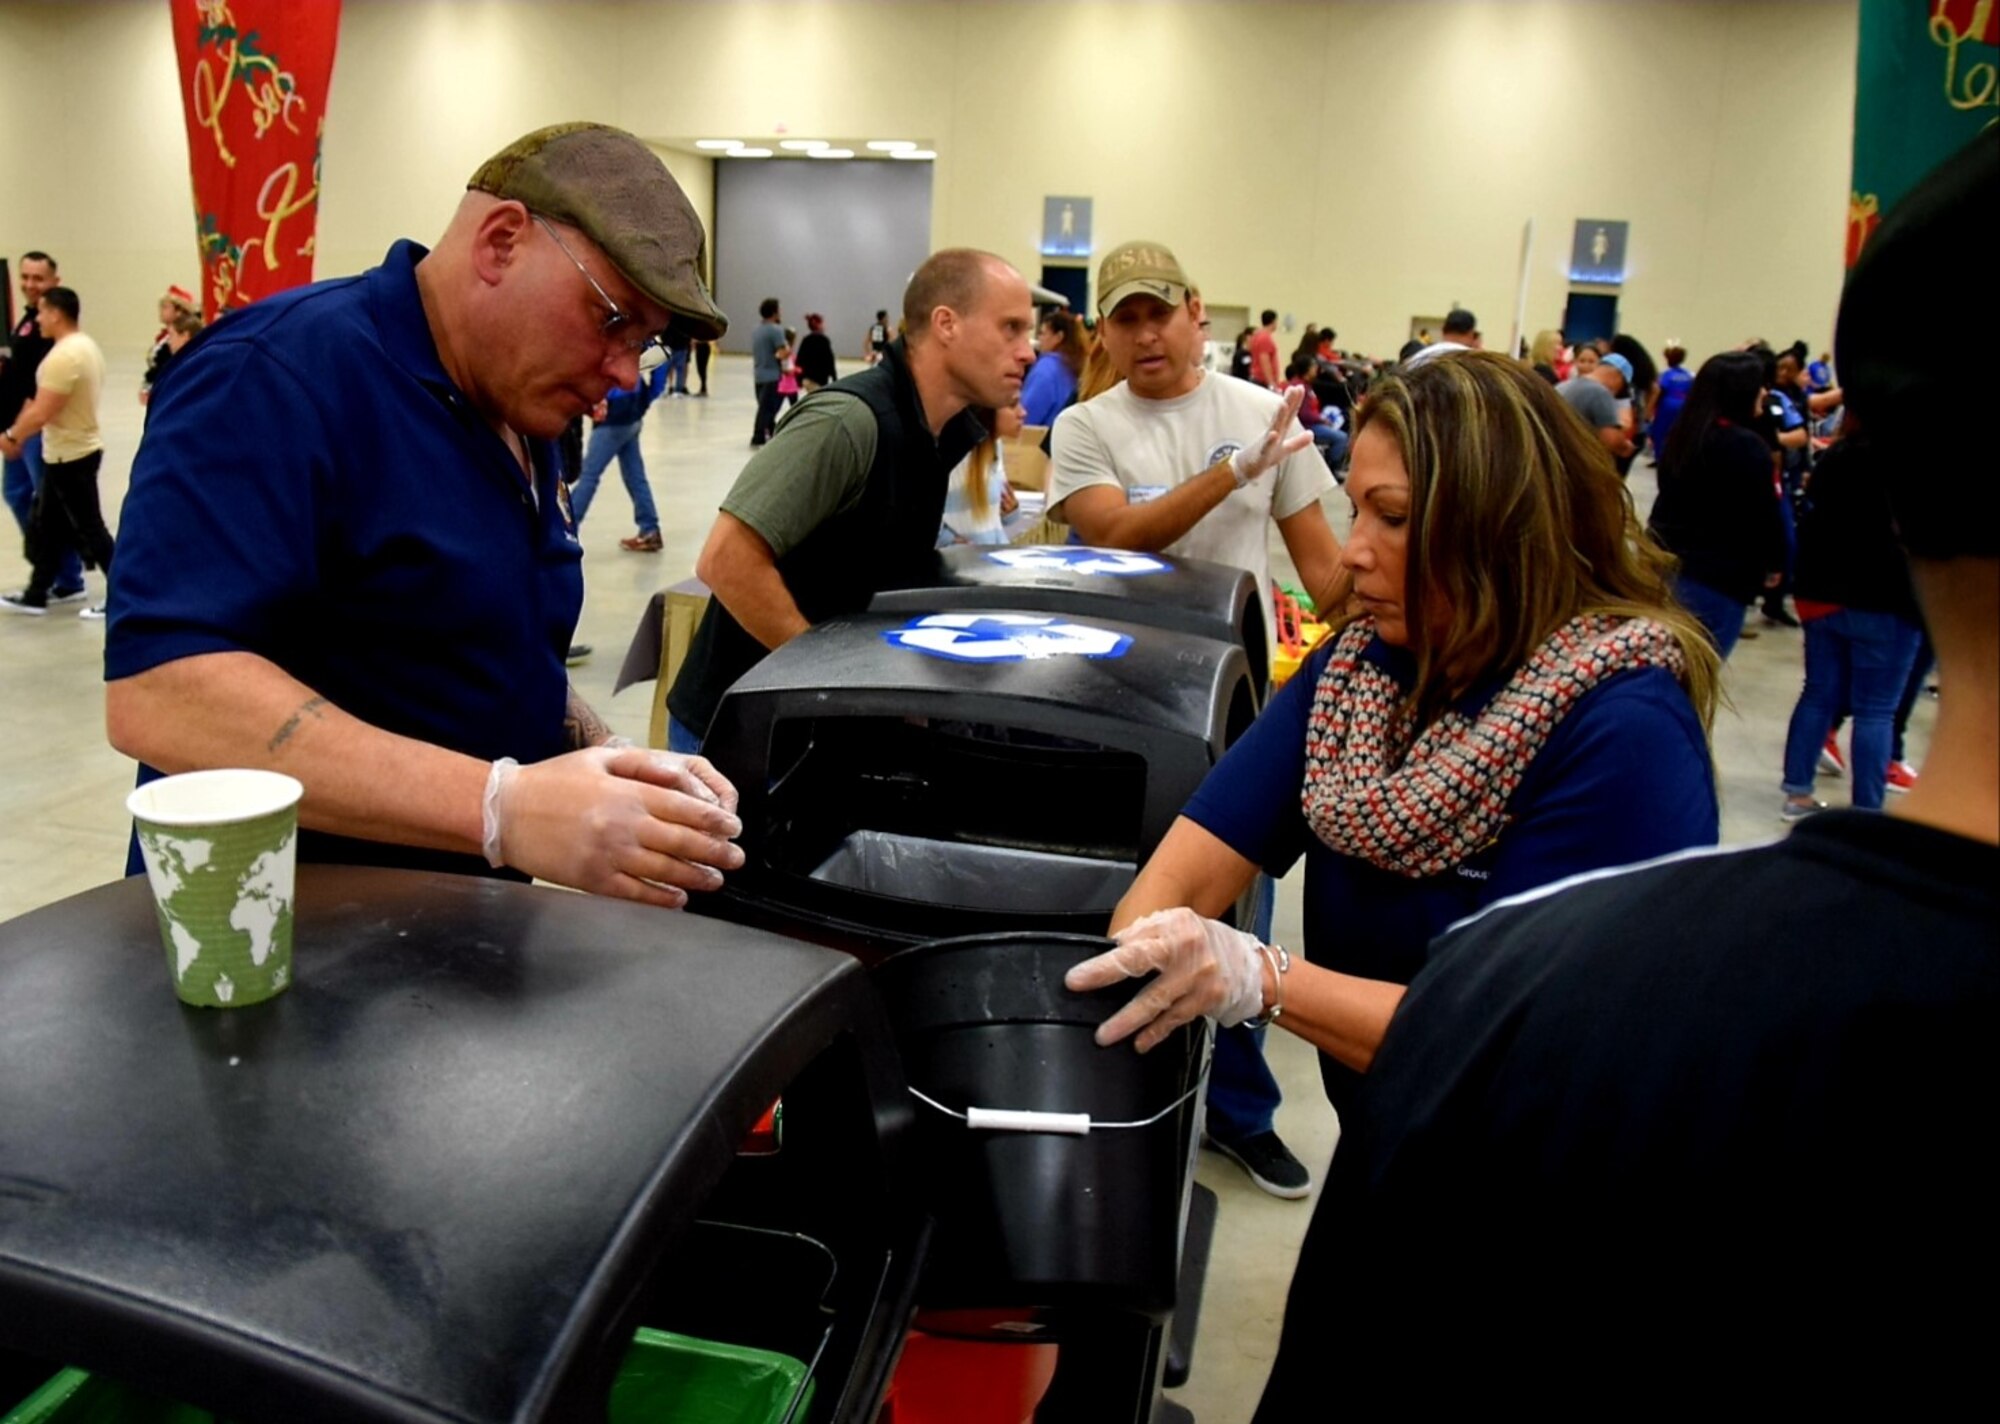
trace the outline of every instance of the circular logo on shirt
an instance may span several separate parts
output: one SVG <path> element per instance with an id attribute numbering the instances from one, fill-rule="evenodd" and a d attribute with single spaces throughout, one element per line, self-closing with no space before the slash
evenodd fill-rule
<path id="1" fill-rule="evenodd" d="M 1225 441 L 1213 447 L 1208 453 L 1202 467 L 1205 471 L 1229 459 L 1240 450 L 1244 448 L 1243 441 Z"/>
<path id="2" fill-rule="evenodd" d="M 1012 613 L 923 614 L 902 627 L 884 631 L 883 640 L 894 646 L 946 660 L 987 664 L 1066 657 L 1103 659 L 1123 657 L 1133 642 L 1131 636 L 1100 627 L 1044 615 Z"/>

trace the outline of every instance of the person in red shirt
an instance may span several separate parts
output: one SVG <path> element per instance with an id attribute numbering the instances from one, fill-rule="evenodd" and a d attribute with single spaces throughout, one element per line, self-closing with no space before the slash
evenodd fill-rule
<path id="1" fill-rule="evenodd" d="M 1269 389 L 1278 389 L 1280 366 L 1276 338 L 1278 312 L 1266 308 L 1261 315 L 1262 326 L 1250 337 L 1249 346 L 1251 357 L 1250 380 Z"/>

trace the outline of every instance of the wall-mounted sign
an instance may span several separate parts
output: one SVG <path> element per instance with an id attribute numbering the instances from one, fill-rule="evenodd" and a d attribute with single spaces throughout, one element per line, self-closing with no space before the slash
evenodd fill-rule
<path id="1" fill-rule="evenodd" d="M 1596 219 L 1580 219 L 1576 222 L 1569 276 L 1572 282 L 1619 286 L 1625 280 L 1629 223 L 1625 221 Z"/>
<path id="2" fill-rule="evenodd" d="M 1046 257 L 1088 257 L 1092 250 L 1091 226 L 1092 198 L 1072 196 L 1045 196 L 1044 221 L 1041 254 Z"/>

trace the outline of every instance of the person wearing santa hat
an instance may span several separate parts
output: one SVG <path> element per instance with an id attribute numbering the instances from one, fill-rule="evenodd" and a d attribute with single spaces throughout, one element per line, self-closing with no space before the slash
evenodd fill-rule
<path id="1" fill-rule="evenodd" d="M 148 403 L 153 385 L 166 364 L 187 339 L 184 333 L 176 345 L 172 340 L 182 319 L 191 315 L 199 318 L 199 307 L 192 293 L 178 285 L 170 285 L 159 300 L 158 313 L 161 326 L 152 343 L 139 394 L 141 405 Z"/>

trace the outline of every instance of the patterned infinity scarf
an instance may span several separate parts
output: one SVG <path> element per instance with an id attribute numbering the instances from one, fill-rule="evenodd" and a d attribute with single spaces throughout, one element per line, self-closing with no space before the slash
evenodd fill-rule
<path id="1" fill-rule="evenodd" d="M 1341 633 L 1316 690 L 1307 731 L 1303 810 L 1313 830 L 1329 848 L 1412 878 L 1433 876 L 1455 867 L 1493 841 L 1509 821 L 1505 807 L 1548 738 L 1580 697 L 1606 679 L 1629 668 L 1662 667 L 1679 676 L 1685 664 L 1678 643 L 1664 627 L 1649 620 L 1596 615 L 1574 618 L 1538 648 L 1475 718 L 1449 709 L 1417 737 L 1403 690 L 1389 674 L 1360 656 L 1376 634 L 1373 618 L 1358 619 Z"/>

